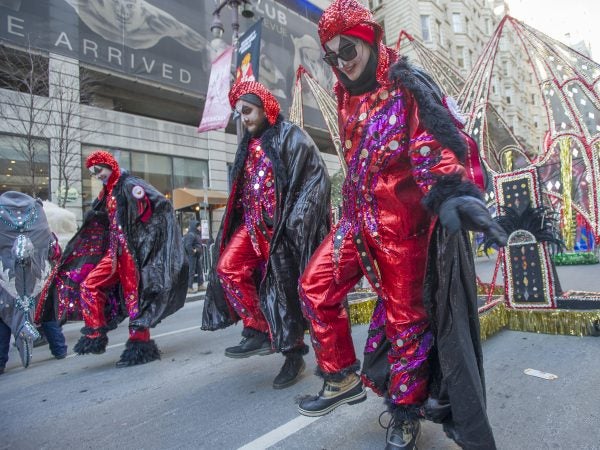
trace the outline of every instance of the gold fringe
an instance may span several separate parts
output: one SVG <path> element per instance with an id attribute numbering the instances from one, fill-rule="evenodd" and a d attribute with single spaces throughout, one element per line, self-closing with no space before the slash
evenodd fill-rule
<path id="1" fill-rule="evenodd" d="M 370 323 L 374 308 L 377 300 L 377 296 L 373 296 L 353 302 L 349 302 L 349 312 L 351 324 L 355 325 L 358 324 L 368 324 Z"/>
<path id="2" fill-rule="evenodd" d="M 480 337 L 482 341 L 495 334 L 507 326 L 508 322 L 508 313 L 503 303 L 500 303 L 489 310 L 479 315 L 480 325 Z"/>
<path id="3" fill-rule="evenodd" d="M 590 335 L 597 335 L 599 331 L 595 328 L 595 324 L 600 324 L 600 310 L 589 310 L 585 311 L 575 310 L 558 310 L 554 309 L 540 310 L 528 310 L 508 309 L 502 302 L 487 311 L 479 315 L 480 323 L 480 334 L 481 340 L 485 340 L 506 327 L 510 330 L 559 335 L 583 336 Z M 350 318 L 352 325 L 369 324 L 378 297 L 374 296 L 349 303 Z"/>
<path id="4" fill-rule="evenodd" d="M 600 310 L 590 310 L 586 311 L 576 310 L 508 310 L 508 329 L 516 331 L 523 331 L 548 334 L 554 334 L 578 336 L 592 335 L 596 333 L 594 329 L 594 323 L 600 323 Z"/>

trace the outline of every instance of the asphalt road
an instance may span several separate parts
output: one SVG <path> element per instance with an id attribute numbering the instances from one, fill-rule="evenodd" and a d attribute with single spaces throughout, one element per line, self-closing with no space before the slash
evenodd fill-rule
<path id="1" fill-rule="evenodd" d="M 385 431 L 378 425 L 378 418 L 384 407 L 381 399 L 371 392 L 366 402 L 352 406 L 343 406 L 326 416 L 312 420 L 298 415 L 295 403 L 300 395 L 317 393 L 322 383 L 313 374 L 315 363 L 312 351 L 306 358 L 307 370 L 298 384 L 283 390 L 272 390 L 271 383 L 284 360 L 280 355 L 260 356 L 239 360 L 224 358 L 224 348 L 239 342 L 240 325 L 217 332 L 204 332 L 199 329 L 202 301 L 191 302 L 152 331 L 162 353 L 162 360 L 141 366 L 121 369 L 114 368 L 127 336 L 127 327 L 123 325 L 109 334 L 109 348 L 105 354 L 97 356 L 70 356 L 60 361 L 52 359 L 47 346 L 35 349 L 32 363 L 28 369 L 21 368 L 18 356 L 12 349 L 6 373 L 0 376 L 0 449 L 239 449 L 376 449 L 385 447 Z M 600 338 L 556 336 L 503 331 L 484 342 L 489 414 L 499 448 L 508 450 L 565 449 L 600 449 Z M 453 449 L 458 448 L 447 439 L 438 425 L 423 422 L 419 449 Z M 70 350 L 78 339 L 81 324 L 73 323 L 64 328 Z M 367 326 L 354 326 L 353 331 L 358 354 L 365 341 Z M 558 375 L 553 381 L 528 376 L 524 372 L 527 367 Z M 600 282 L 599 265 L 580 268 L 577 276 L 595 277 Z"/>

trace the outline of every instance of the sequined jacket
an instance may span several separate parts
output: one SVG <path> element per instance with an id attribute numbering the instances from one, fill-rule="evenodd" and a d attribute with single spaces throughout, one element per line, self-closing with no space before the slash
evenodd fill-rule
<path id="1" fill-rule="evenodd" d="M 129 321 L 131 326 L 152 327 L 183 306 L 187 292 L 188 266 L 179 225 L 176 220 L 171 202 L 152 186 L 141 179 L 122 171 L 112 190 L 111 199 L 106 196 L 95 200 L 91 211 L 87 214 L 81 227 L 67 245 L 59 263 L 55 267 L 42 292 L 36 313 L 36 321 L 64 319 L 67 313 L 77 308 L 79 299 L 79 285 L 98 262 L 111 248 L 111 234 L 107 202 L 113 198 L 116 203 L 116 214 L 117 226 L 124 238 L 123 246 L 117 251 L 130 251 L 134 259 L 140 280 L 138 287 L 139 316 Z M 105 310 L 109 322 L 115 323 L 126 316 L 120 290 L 118 286 L 109 293 L 109 304 Z"/>
<path id="2" fill-rule="evenodd" d="M 271 160 L 275 177 L 276 202 L 270 253 L 265 273 L 257 277 L 262 310 L 269 324 L 274 348 L 278 351 L 292 350 L 303 337 L 305 327 L 298 296 L 298 280 L 311 255 L 329 231 L 330 201 L 330 181 L 325 165 L 315 144 L 302 129 L 286 121 L 280 116 L 275 125 L 267 129 L 262 136 L 262 147 L 267 156 Z M 218 259 L 233 233 L 243 222 L 243 211 L 235 206 L 243 183 L 242 177 L 250 136 L 246 134 L 239 146 L 232 171 L 233 185 L 226 210 L 216 242 L 216 247 L 205 300 L 202 323 L 202 329 L 215 330 L 229 326 L 240 319 L 227 303 L 215 270 Z"/>

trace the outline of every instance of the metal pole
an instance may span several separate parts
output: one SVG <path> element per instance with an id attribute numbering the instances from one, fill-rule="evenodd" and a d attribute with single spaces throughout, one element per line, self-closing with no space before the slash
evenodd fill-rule
<path id="1" fill-rule="evenodd" d="M 231 0 L 232 12 L 232 45 L 233 45 L 236 57 L 235 60 L 235 65 L 237 69 L 239 62 L 239 51 L 238 53 L 239 45 L 239 15 L 238 8 L 239 4 L 238 0 Z M 238 144 L 242 141 L 243 132 L 241 118 L 236 121 L 236 130 L 237 142 Z"/>

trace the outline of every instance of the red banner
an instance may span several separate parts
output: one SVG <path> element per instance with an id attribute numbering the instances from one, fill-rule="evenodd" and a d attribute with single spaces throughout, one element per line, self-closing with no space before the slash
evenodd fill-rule
<path id="1" fill-rule="evenodd" d="M 228 99 L 228 94 L 230 87 L 230 78 L 231 64 L 234 48 L 229 46 L 213 61 L 209 81 L 205 106 L 198 132 L 204 132 L 212 130 L 221 129 L 226 127 L 230 118 L 231 110 Z"/>

